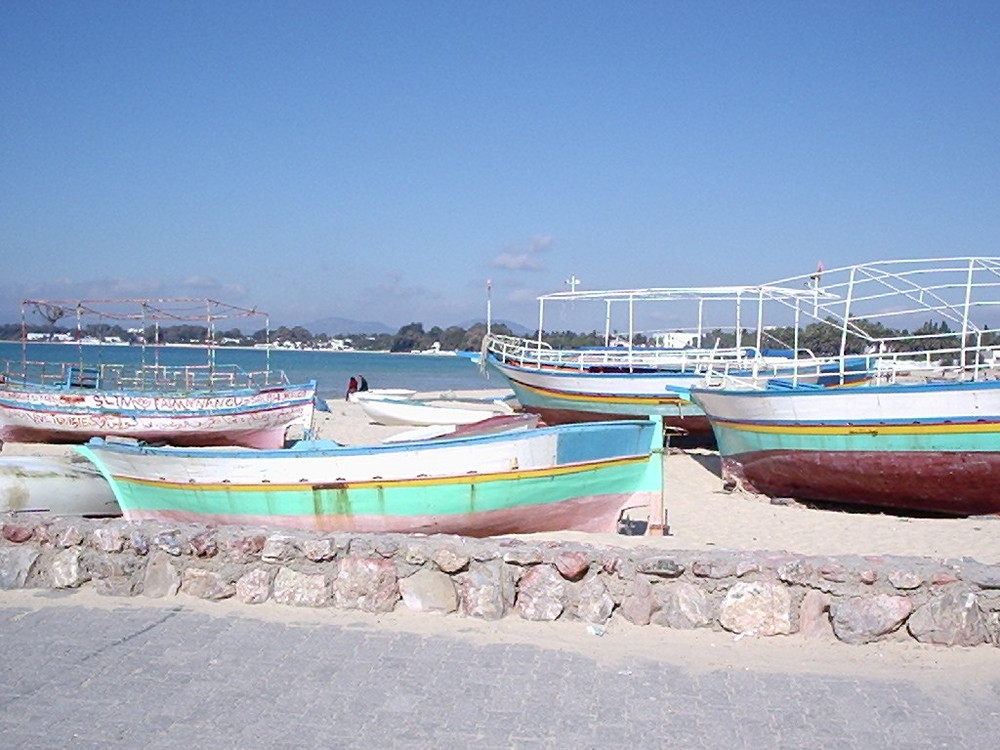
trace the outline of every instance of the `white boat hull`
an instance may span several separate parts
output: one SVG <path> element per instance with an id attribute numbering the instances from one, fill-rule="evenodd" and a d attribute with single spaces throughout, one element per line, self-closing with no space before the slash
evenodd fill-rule
<path id="1" fill-rule="evenodd" d="M 74 516 L 121 516 L 121 511 L 110 486 L 104 477 L 90 463 L 68 458 L 25 456 L 2 456 L 0 460 L 0 513 L 43 513 Z"/>
<path id="2" fill-rule="evenodd" d="M 76 449 L 95 463 L 113 485 L 126 519 L 179 522 L 259 524 L 324 531 L 449 533 L 479 536 L 567 529 L 613 532 L 623 509 L 648 505 L 654 518 L 661 518 L 662 486 L 662 430 L 656 421 L 601 423 L 370 446 L 343 446 L 327 441 L 305 441 L 279 451 L 180 449 L 95 440 Z"/>
<path id="3" fill-rule="evenodd" d="M 379 424 L 417 427 L 439 425 L 463 425 L 478 422 L 498 414 L 509 413 L 513 411 L 506 405 L 485 404 L 481 407 L 461 407 L 400 399 L 379 398 L 381 399 L 357 399 L 360 406 L 371 421 Z"/>
<path id="4" fill-rule="evenodd" d="M 257 448 L 275 448 L 283 446 L 286 430 L 293 426 L 311 427 L 315 407 L 315 382 L 304 385 L 205 395 L 122 393 L 77 388 L 61 389 L 9 384 L 0 386 L 0 440 L 12 442 L 83 443 L 92 437 L 112 435 L 185 446 L 214 445 L 241 445 Z"/>

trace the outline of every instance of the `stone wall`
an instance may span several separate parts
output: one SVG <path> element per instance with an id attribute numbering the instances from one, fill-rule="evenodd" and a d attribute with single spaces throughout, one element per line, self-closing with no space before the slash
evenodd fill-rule
<path id="1" fill-rule="evenodd" d="M 344 533 L 317 534 L 236 527 L 211 527 L 35 516 L 4 521 L 0 541 L 0 588 L 76 588 L 87 585 L 108 596 L 172 597 L 181 594 L 207 599 L 361 610 L 376 613 L 402 608 L 417 613 L 439 613 L 493 620 L 511 615 L 534 621 L 573 620 L 589 623 L 598 633 L 613 618 L 651 627 L 704 628 L 758 636 L 795 634 L 808 638 L 835 638 L 851 644 L 910 638 L 926 643 L 963 646 L 1000 645 L 1000 566 L 972 561 L 898 557 L 813 557 L 780 552 L 674 551 L 505 538 L 472 539 L 450 536 L 369 535 Z"/>

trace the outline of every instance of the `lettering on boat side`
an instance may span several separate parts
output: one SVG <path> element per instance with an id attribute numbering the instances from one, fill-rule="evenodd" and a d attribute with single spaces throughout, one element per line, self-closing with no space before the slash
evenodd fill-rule
<path id="1" fill-rule="evenodd" d="M 197 397 L 193 396 L 175 397 L 153 396 L 141 396 L 97 393 L 85 395 L 36 393 L 17 393 L 17 400 L 23 403 L 39 406 L 55 406 L 75 404 L 91 408 L 155 411 L 159 412 L 228 409 L 248 406 L 284 403 L 290 400 L 304 400 L 311 399 L 311 392 L 304 389 L 296 390 L 272 390 L 244 396 Z"/>

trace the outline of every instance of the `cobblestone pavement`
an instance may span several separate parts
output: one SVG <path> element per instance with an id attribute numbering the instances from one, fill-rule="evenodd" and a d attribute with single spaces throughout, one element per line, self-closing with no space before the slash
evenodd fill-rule
<path id="1" fill-rule="evenodd" d="M 1000 734 L 1000 672 L 968 685 L 856 675 L 842 669 L 807 673 L 754 667 L 697 670 L 661 659 L 634 655 L 615 663 L 556 646 L 405 631 L 374 622 L 279 621 L 244 614 L 211 614 L 176 599 L 168 605 L 113 601 L 100 607 L 80 605 L 72 596 L 27 599 L 0 592 L 0 733 L 5 747 L 142 748 L 800 748 L 995 748 Z"/>

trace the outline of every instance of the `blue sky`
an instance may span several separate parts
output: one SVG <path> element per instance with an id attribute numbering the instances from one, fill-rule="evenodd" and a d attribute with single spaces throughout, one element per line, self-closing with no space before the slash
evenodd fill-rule
<path id="1" fill-rule="evenodd" d="M 10 2 L 0 5 L 0 322 L 17 320 L 20 298 L 204 296 L 270 311 L 273 323 L 302 324 L 327 316 L 445 326 L 484 316 L 486 279 L 492 279 L 492 316 L 533 325 L 538 294 L 563 290 L 572 274 L 588 289 L 758 283 L 812 270 L 877 259 L 1000 254 L 1000 2 L 669 2 L 440 2 Z M 601 328 L 600 319 L 567 322 L 567 328 Z"/>

